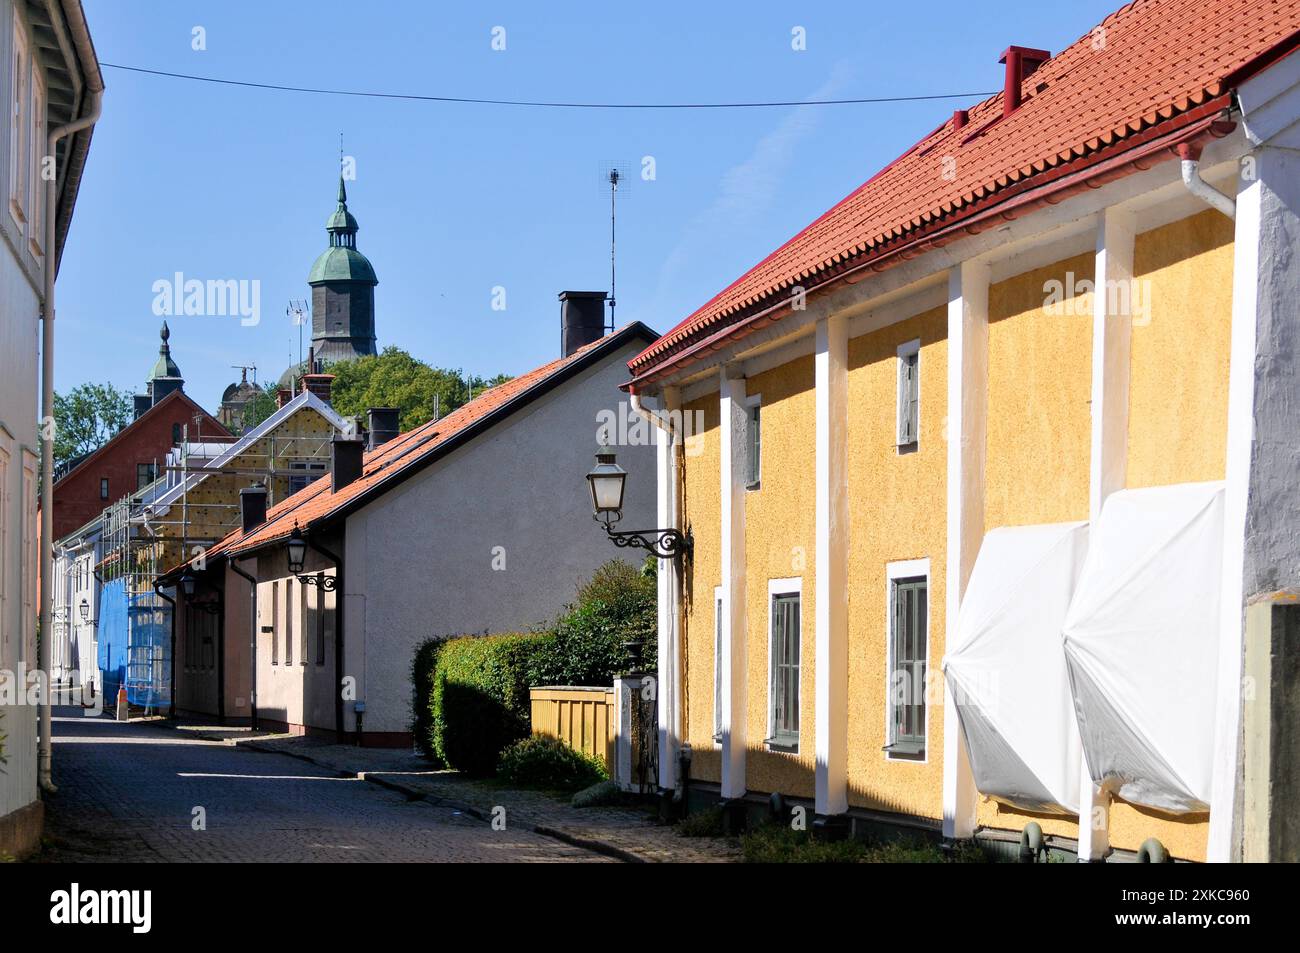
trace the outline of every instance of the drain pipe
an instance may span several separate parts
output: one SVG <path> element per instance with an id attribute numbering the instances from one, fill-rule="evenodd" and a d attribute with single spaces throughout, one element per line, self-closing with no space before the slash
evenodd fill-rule
<path id="1" fill-rule="evenodd" d="M 248 581 L 250 585 L 250 688 L 250 726 L 253 731 L 258 730 L 258 713 L 256 696 L 257 664 L 257 581 L 253 576 L 241 569 L 236 558 L 231 557 L 228 561 L 230 568 L 236 573 Z"/>
<path id="2" fill-rule="evenodd" d="M 1231 219 L 1235 219 L 1236 204 L 1234 200 L 1209 184 L 1200 176 L 1199 165 L 1201 146 L 1190 143 L 1183 143 L 1178 146 L 1178 152 L 1181 163 L 1181 171 L 1183 184 L 1192 194 Z"/>
<path id="3" fill-rule="evenodd" d="M 155 593 L 171 605 L 170 644 L 169 655 L 169 719 L 174 720 L 176 715 L 175 698 L 176 679 L 175 674 L 177 609 L 175 599 L 165 594 L 159 581 L 155 579 L 153 586 Z"/>
<path id="4" fill-rule="evenodd" d="M 52 710 L 48 687 L 52 658 L 53 538 L 53 434 L 41 438 L 41 519 L 40 571 L 41 591 L 39 614 L 41 634 L 37 665 L 46 676 L 47 688 L 41 701 L 39 712 L 38 783 L 42 790 L 53 794 L 57 789 L 52 781 Z M 42 382 L 41 405 L 42 428 L 52 425 L 54 417 L 54 351 L 55 281 L 57 265 L 56 228 L 58 175 L 47 181 L 45 190 L 44 281 L 42 308 L 41 378 Z M 45 156 L 55 156 L 59 140 L 93 126 L 99 119 L 102 103 L 102 88 L 90 90 L 90 102 L 84 114 L 77 120 L 50 130 L 47 137 Z"/>

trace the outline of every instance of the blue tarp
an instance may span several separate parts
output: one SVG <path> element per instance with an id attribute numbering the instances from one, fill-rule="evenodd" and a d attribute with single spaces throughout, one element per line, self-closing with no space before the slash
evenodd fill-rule
<path id="1" fill-rule="evenodd" d="M 125 687 L 130 704 L 155 708 L 167 707 L 170 702 L 170 659 L 171 606 L 153 593 L 128 596 L 124 579 L 107 582 L 101 592 L 98 665 L 103 674 L 103 690 L 107 703 L 113 705 L 120 688 Z"/>
<path id="2" fill-rule="evenodd" d="M 98 666 L 102 673 L 102 685 L 107 705 L 113 705 L 119 689 L 124 685 L 126 676 L 128 631 L 127 600 L 124 579 L 116 579 L 105 583 L 101 590 L 101 600 L 98 615 L 99 622 L 98 639 Z"/>

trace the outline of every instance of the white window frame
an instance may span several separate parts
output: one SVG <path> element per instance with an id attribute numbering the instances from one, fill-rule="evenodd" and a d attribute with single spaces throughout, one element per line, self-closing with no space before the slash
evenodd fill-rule
<path id="1" fill-rule="evenodd" d="M 723 697 L 722 644 L 724 625 L 723 613 L 725 606 L 723 587 L 717 586 L 713 589 L 714 648 L 713 646 L 714 669 L 713 673 L 714 689 L 713 739 L 715 746 L 720 746 L 722 739 L 722 706 L 726 703 Z"/>
<path id="2" fill-rule="evenodd" d="M 323 462 L 309 461 L 297 461 L 289 463 L 288 490 L 288 495 L 293 495 L 302 490 L 324 474 L 327 469 L 327 464 Z"/>
<path id="3" fill-rule="evenodd" d="M 29 191 L 29 170 L 27 166 L 29 160 L 31 128 L 30 106 L 31 48 L 23 21 L 15 4 L 12 34 L 13 40 L 8 66 L 11 80 L 9 108 L 10 112 L 10 140 L 8 198 L 9 212 L 22 233 L 28 221 L 27 211 L 24 207 Z"/>
<path id="4" fill-rule="evenodd" d="M 921 577 L 925 580 L 927 600 L 925 644 L 926 680 L 932 671 L 931 646 L 931 634 L 932 612 L 930 558 L 924 558 L 889 562 L 886 566 L 885 611 L 886 652 L 885 656 L 884 737 L 888 747 L 892 731 L 892 666 L 894 654 L 893 595 L 894 583 L 899 580 Z M 887 750 L 882 751 L 885 760 L 892 764 L 926 765 L 931 751 L 929 737 L 932 721 L 927 684 L 921 688 L 925 713 L 926 745 L 921 758 L 893 754 Z"/>
<path id="5" fill-rule="evenodd" d="M 39 561 L 37 541 L 37 527 L 38 455 L 25 445 L 22 449 L 22 564 L 21 600 L 23 616 L 21 623 L 22 640 L 17 661 L 35 661 L 37 620 L 37 583 L 39 572 Z"/>
<path id="6" fill-rule="evenodd" d="M 45 144 L 46 124 L 46 113 L 48 98 L 42 69 L 32 59 L 29 97 L 31 114 L 29 118 L 29 133 L 30 139 L 28 176 L 29 188 L 28 228 L 27 233 L 29 250 L 38 259 L 43 257 L 45 209 L 44 181 L 41 167 Z"/>
<path id="7" fill-rule="evenodd" d="M 921 437 L 921 403 L 922 399 L 920 357 L 921 339 L 917 338 L 898 345 L 897 349 L 896 378 L 896 404 L 895 441 L 898 454 L 912 453 L 919 449 Z M 916 390 L 917 396 L 916 431 L 914 440 L 904 441 L 903 422 L 907 400 L 904 375 L 907 359 L 916 356 Z"/>
<path id="8" fill-rule="evenodd" d="M 803 701 L 802 680 L 803 675 L 802 656 L 804 643 L 803 636 L 804 615 L 803 610 L 802 577 L 789 577 L 768 580 L 766 641 L 767 649 L 766 707 L 767 713 L 767 727 L 764 743 L 765 749 L 776 752 L 797 755 L 801 747 L 803 725 L 800 711 L 798 739 L 792 746 L 775 739 L 775 714 L 772 693 L 774 659 L 772 650 L 775 600 L 778 596 L 798 596 L 799 604 L 800 709 Z"/>
<path id="9" fill-rule="evenodd" d="M 7 430 L 0 424 L 0 666 L 5 668 L 16 667 L 7 650 L 10 638 L 7 610 L 8 585 L 7 572 L 9 561 L 9 512 L 10 498 L 9 483 L 13 441 Z"/>
<path id="10" fill-rule="evenodd" d="M 761 489 L 762 473 L 762 417 L 761 413 L 762 401 L 761 394 L 746 395 L 743 404 L 746 414 L 746 460 L 745 487 L 747 491 L 755 491 Z M 754 433 L 754 417 L 757 412 L 759 421 L 757 429 L 758 441 L 758 450 L 755 454 Z"/>

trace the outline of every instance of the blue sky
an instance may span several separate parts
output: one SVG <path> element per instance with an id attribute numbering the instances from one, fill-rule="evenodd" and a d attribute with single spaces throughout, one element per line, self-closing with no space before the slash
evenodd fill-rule
<path id="1" fill-rule="evenodd" d="M 138 391 L 157 354 L 153 283 L 181 271 L 187 278 L 260 281 L 261 322 L 249 328 L 236 317 L 173 317 L 171 344 L 192 396 L 213 411 L 237 364 L 257 364 L 260 379 L 278 376 L 297 352 L 297 332 L 284 313 L 288 300 L 308 298 L 307 273 L 326 243 L 325 220 L 334 208 L 340 131 L 357 167 L 348 202 L 361 225 L 357 245 L 375 265 L 379 346 L 396 343 L 432 364 L 483 374 L 521 373 L 558 355 L 558 291 L 607 289 L 609 274 L 608 196 L 599 174 L 610 159 L 639 170 L 644 156 L 654 157 L 655 181 L 633 180 L 619 213 L 618 323 L 638 319 L 664 332 L 969 100 L 737 110 L 564 110 L 365 99 L 238 88 L 141 75 L 105 67 L 106 95 L 60 276 L 56 388 L 103 380 Z M 1000 52 L 1011 43 L 1058 50 L 1086 33 L 1117 5 L 1117 0 L 875 3 L 491 3 L 83 0 L 100 60 L 107 63 L 280 84 L 488 98 L 645 102 L 842 98 L 994 91 L 1001 86 Z M 791 49 L 791 30 L 804 27 L 807 49 Z M 491 49 L 495 26 L 505 27 L 505 51 Z M 491 309 L 496 286 L 506 288 L 506 310 Z M 192 49 L 195 26 L 205 33 L 206 50 Z"/>

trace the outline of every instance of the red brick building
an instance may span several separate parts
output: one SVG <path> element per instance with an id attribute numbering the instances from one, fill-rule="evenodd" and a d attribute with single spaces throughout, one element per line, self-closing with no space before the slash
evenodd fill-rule
<path id="1" fill-rule="evenodd" d="M 183 377 L 170 355 L 169 332 L 164 322 L 158 359 L 147 384 L 147 393 L 136 396 L 136 419 L 100 448 L 85 457 L 63 475 L 57 474 L 53 490 L 53 539 L 60 540 L 100 514 L 109 505 L 160 477 L 168 451 L 185 438 L 192 442 L 234 440 L 233 434 L 183 392 Z"/>

